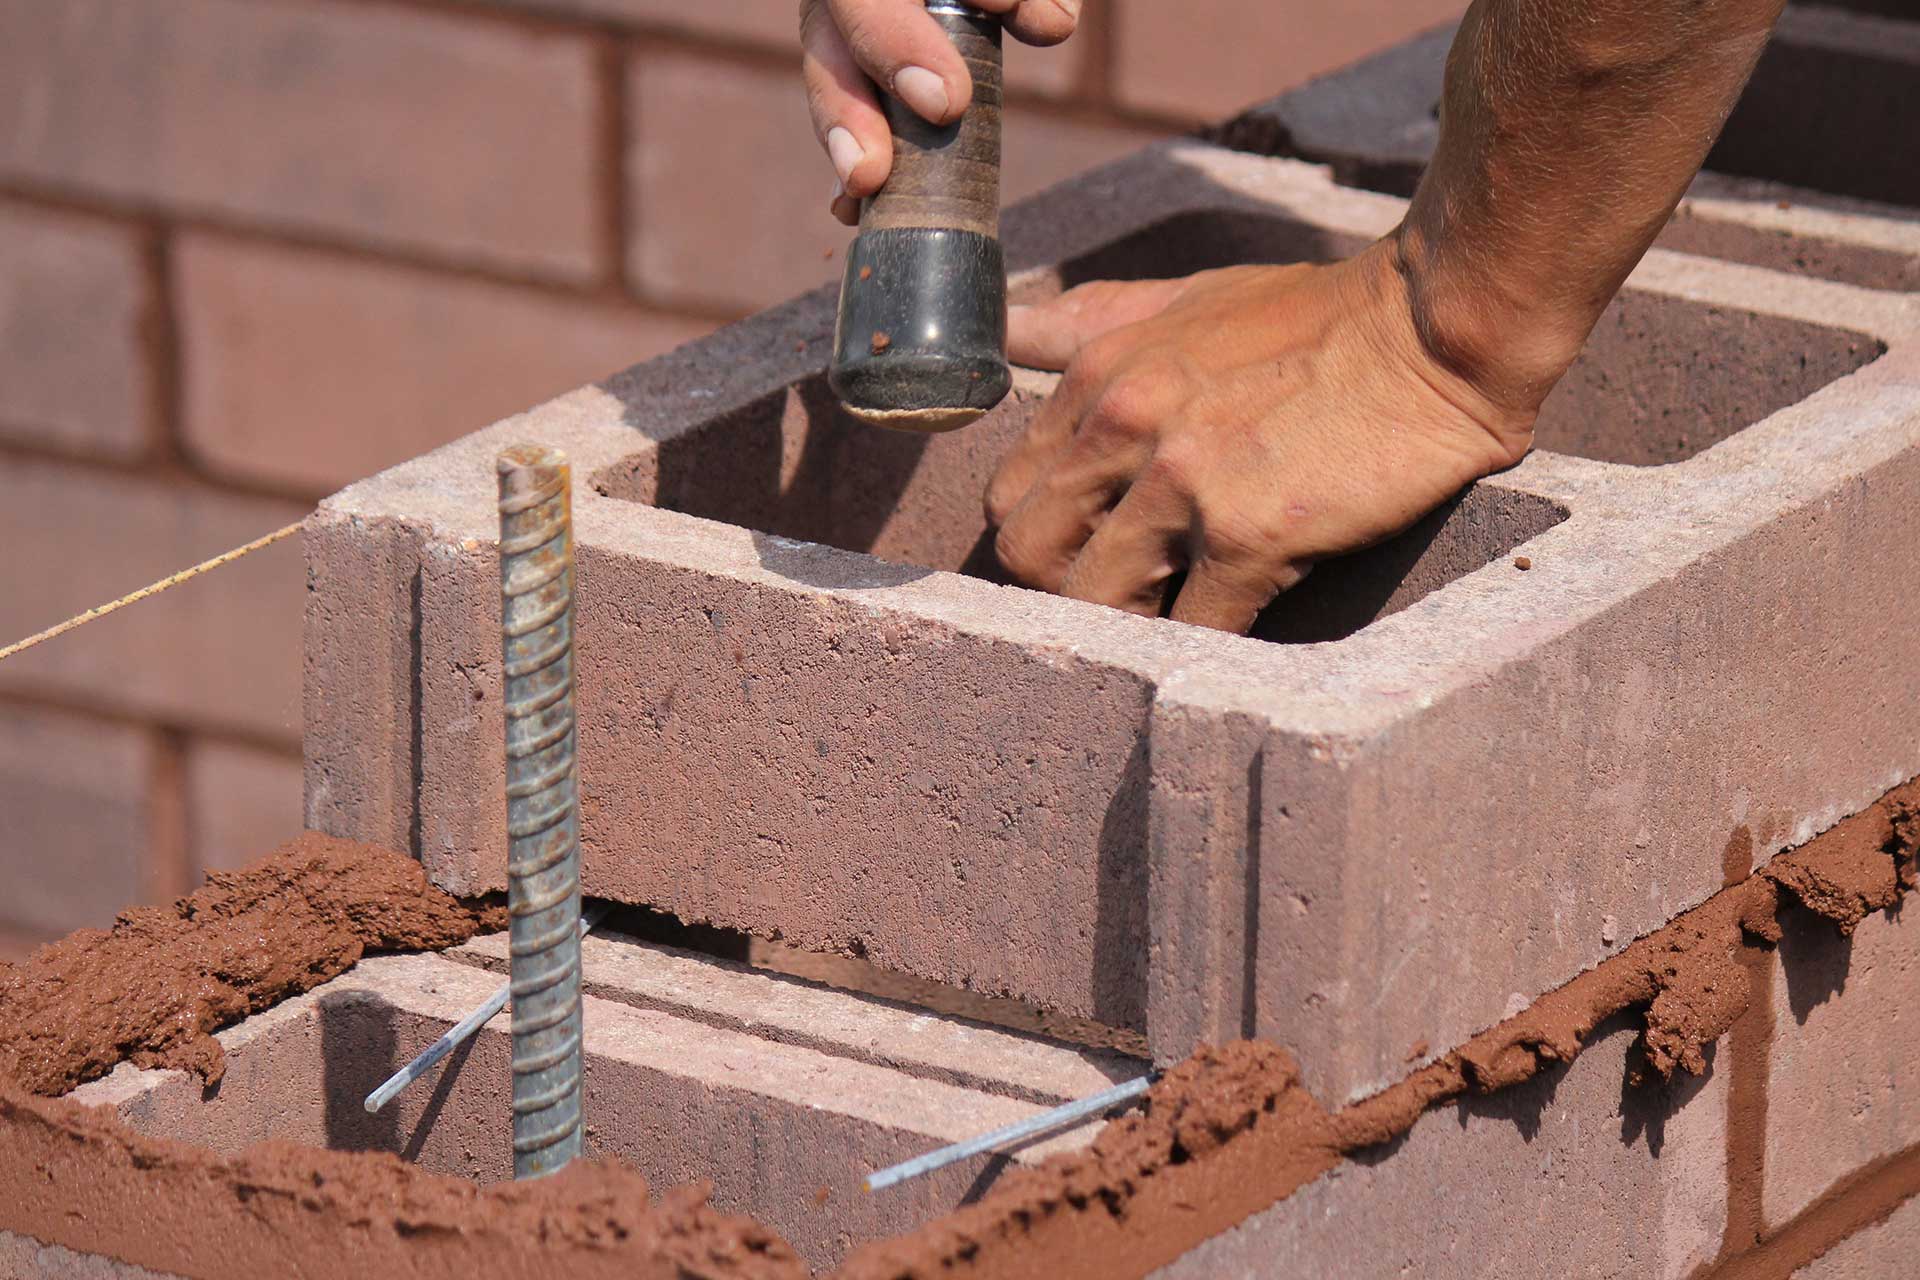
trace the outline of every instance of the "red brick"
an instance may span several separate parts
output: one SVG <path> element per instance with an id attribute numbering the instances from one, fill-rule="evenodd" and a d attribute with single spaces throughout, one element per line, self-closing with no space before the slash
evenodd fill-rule
<path id="1" fill-rule="evenodd" d="M 1822 925 L 1790 931 L 1776 961 L 1772 990 L 1775 1030 L 1769 1061 L 1764 1209 L 1767 1224 L 1775 1229 L 1799 1213 L 1836 1182 L 1866 1164 L 1920 1143 L 1920 954 L 1920 912 L 1910 907 L 1895 917 L 1877 913 L 1860 923 L 1850 943 Z"/>
<path id="2" fill-rule="evenodd" d="M 595 93 L 588 42 L 387 6 L 250 0 L 182 0 L 162 6 L 138 0 L 0 0 L 0 84 L 0 173 L 21 179 L 313 232 L 480 259 L 572 278 L 594 272 Z"/>
<path id="3" fill-rule="evenodd" d="M 1466 7 L 1458 0 L 1358 0 L 1337 4 L 1319 0 L 1195 0 L 1179 5 L 1129 0 L 1118 8 L 1113 92 L 1125 106 L 1193 120 L 1211 120 L 1238 110 L 1457 15 Z"/>
<path id="4" fill-rule="evenodd" d="M 0 433 L 28 441 L 128 458 L 144 446 L 147 387 L 140 328 L 145 302 L 139 248 L 135 234 L 104 222 L 55 214 L 16 204 L 0 204 Z"/>
<path id="5" fill-rule="evenodd" d="M 693 55 L 643 55 L 631 68 L 629 91 L 635 129 L 628 175 L 634 238 L 629 273 L 636 287 L 655 295 L 747 308 L 763 306 L 839 277 L 838 252 L 850 236 L 826 211 L 834 174 L 811 134 L 798 76 L 789 72 L 749 68 Z M 1151 133 L 1079 123 L 1016 109 L 1008 112 L 1004 145 L 1005 191 L 1008 202 L 1146 143 Z M 685 126 L 694 117 L 705 121 L 698 131 Z"/>
<path id="6" fill-rule="evenodd" d="M 496 6 L 534 13 L 608 21 L 632 29 L 663 32 L 793 53 L 798 75 L 798 5 L 792 0 L 703 0 L 698 4 L 681 0 L 491 0 Z M 1070 91 L 1077 79 L 1092 41 L 1080 40 L 1049 50 L 1034 49 L 1010 38 L 1006 42 L 1007 83 L 1018 89 L 1057 97 Z"/>
<path id="7" fill-rule="evenodd" d="M 302 766 L 297 756 L 197 737 L 189 743 L 186 755 L 186 793 L 188 828 L 192 865 L 203 871 L 239 868 L 272 850 L 302 831 Z"/>
<path id="8" fill-rule="evenodd" d="M 838 252 L 850 236 L 827 212 L 834 174 L 812 135 L 798 72 L 756 69 L 693 55 L 643 55 L 630 64 L 627 89 L 633 129 L 627 176 L 632 237 L 628 268 L 633 285 L 650 294 L 751 310 L 838 277 Z"/>
<path id="9" fill-rule="evenodd" d="M 4 814 L 4 839 L 0 839 L 0 880 L 8 889 L 0 908 L 0 928 L 62 933 L 81 926 L 107 926 L 121 909 L 140 900 L 141 858 L 148 841 L 148 784 L 152 769 L 152 739 L 146 731 L 52 711 L 9 706 L 0 718 L 0 814 Z"/>
<path id="10" fill-rule="evenodd" d="M 492 0 L 497 5 L 521 10 L 608 20 L 628 26 L 723 40 L 740 40 L 764 46 L 798 48 L 798 5 L 792 0 L 642 0 Z"/>
<path id="11" fill-rule="evenodd" d="M 290 539 L 0 663 L 0 690 L 28 691 L 189 725 L 231 729 L 297 744 L 303 575 L 297 539 Z M 12 639 L 46 627 L 300 518 L 302 507 L 53 461 L 0 458 L 0 483 L 8 494 L 7 552 L 0 574 L 0 634 Z"/>
<path id="12" fill-rule="evenodd" d="M 187 441 L 199 459 L 221 474 L 319 494 L 328 491 L 583 383 L 608 375 L 704 333 L 710 325 L 609 304 L 312 251 L 246 244 L 215 236 L 188 236 L 178 245 L 177 266 Z"/>
<path id="13" fill-rule="evenodd" d="M 1165 135 L 1159 132 L 1081 121 L 1016 109 L 1011 111 L 1003 145 L 1003 200 L 1010 204 L 1067 178 L 1137 150 Z"/>

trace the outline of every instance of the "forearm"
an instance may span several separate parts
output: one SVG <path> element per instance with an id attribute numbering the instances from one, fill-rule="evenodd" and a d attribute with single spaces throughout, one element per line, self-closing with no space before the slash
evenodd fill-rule
<path id="1" fill-rule="evenodd" d="M 1396 238 L 1397 259 L 1423 337 L 1434 356 L 1500 406 L 1529 415 L 1576 355 L 1598 317 L 1669 217 L 1736 101 L 1783 6 L 1783 0 L 1473 0 L 1449 55 L 1439 149 Z"/>

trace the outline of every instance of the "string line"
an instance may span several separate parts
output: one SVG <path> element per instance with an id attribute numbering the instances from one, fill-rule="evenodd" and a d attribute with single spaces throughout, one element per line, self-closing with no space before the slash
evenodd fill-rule
<path id="1" fill-rule="evenodd" d="M 301 530 L 302 522 L 296 522 L 240 547 L 235 548 L 105 604 L 94 607 L 57 625 L 27 637 L 0 650 L 0 662 L 113 612 L 161 593 L 206 572 L 223 566 L 293 535 Z"/>

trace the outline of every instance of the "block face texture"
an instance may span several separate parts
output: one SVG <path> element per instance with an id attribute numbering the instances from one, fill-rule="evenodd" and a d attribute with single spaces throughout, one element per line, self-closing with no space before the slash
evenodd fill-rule
<path id="1" fill-rule="evenodd" d="M 591 51 L 584 41 L 390 8 L 233 0 L 189 0 L 160 9 L 137 0 L 83 0 L 51 6 L 31 0 L 7 0 L 0 13 L 9 38 L 0 54 L 0 80 L 15 88 L 0 109 L 0 172 L 14 179 L 144 204 L 162 202 L 320 235 L 343 236 L 583 280 L 596 271 L 591 193 L 595 154 Z"/>
<path id="2" fill-rule="evenodd" d="M 1508 1091 L 1428 1113 L 1404 1139 L 1346 1164 L 1156 1273 L 1156 1280 L 1253 1280 L 1257 1277 L 1418 1276 L 1431 1280 L 1532 1280 L 1541 1276 L 1574 1275 L 1604 1279 L 1687 1276 L 1716 1256 L 1726 1224 L 1726 1082 L 1719 1062 L 1709 1076 L 1667 1089 L 1641 1089 L 1624 1083 L 1635 1029 L 1616 1018 L 1570 1068 Z"/>
<path id="3" fill-rule="evenodd" d="M 1775 1036 L 1768 1062 L 1766 1172 L 1763 1207 L 1767 1224 L 1775 1229 L 1799 1213 L 1835 1183 L 1865 1165 L 1920 1144 L 1920 938 L 1920 914 L 1909 908 L 1896 915 L 1874 914 L 1858 925 L 1850 944 L 1827 931 L 1808 930 L 1806 938 L 1792 937 L 1779 953 L 1772 984 Z"/>
<path id="4" fill-rule="evenodd" d="M 1333 7 L 1300 0 L 1278 5 L 1250 6 L 1239 0 L 1198 0 L 1182 5 L 1130 3 L 1119 6 L 1116 28 L 1115 93 L 1127 106 L 1192 118 L 1217 118 L 1459 14 L 1463 6 L 1451 0 L 1370 0 Z"/>
<path id="5" fill-rule="evenodd" d="M 1875 602 L 1920 592 L 1909 549 L 1920 535 L 1909 495 L 1920 481 L 1920 453 L 1910 445 L 1895 457 L 1650 586 L 1631 601 L 1505 665 L 1495 677 L 1409 719 L 1352 758 L 1300 767 L 1282 753 L 1263 770 L 1258 983 L 1259 1030 L 1299 1053 L 1312 1088 L 1338 1102 L 1397 1078 L 1410 1043 L 1454 1044 L 1502 1017 L 1510 992 L 1529 999 L 1593 964 L 1612 948 L 1655 927 L 1720 887 L 1725 846 L 1751 840 L 1756 861 L 1860 809 L 1920 763 L 1920 734 L 1901 712 L 1918 662 L 1911 636 Z M 1621 557 L 1650 554 L 1613 533 L 1578 539 L 1579 515 L 1541 540 L 1529 587 L 1559 575 L 1564 585 Z M 1186 1052 L 1178 1043 L 1156 1048 L 1156 1057 Z"/>
<path id="6" fill-rule="evenodd" d="M 1794 1273 L 1794 1280 L 1877 1280 L 1900 1275 L 1911 1269 L 1916 1254 L 1920 1254 L 1920 1198 L 1909 1200 L 1883 1221 L 1857 1233 Z"/>
<path id="7" fill-rule="evenodd" d="M 10 706 L 0 718 L 0 814 L 4 814 L 5 839 L 0 842 L 0 882 L 9 886 L 0 918 L 12 928 L 64 932 L 81 926 L 107 928 L 119 911 L 142 898 L 141 859 L 149 841 L 148 789 L 154 761 L 151 738 L 142 730 L 50 711 Z"/>
<path id="8" fill-rule="evenodd" d="M 202 871 L 237 869 L 259 858 L 261 850 L 275 848 L 303 831 L 303 770 L 299 757 L 206 738 L 191 739 L 186 750 L 185 779 L 190 851 L 193 866 Z"/>
<path id="9" fill-rule="evenodd" d="M 238 731 L 256 740 L 297 741 L 298 663 L 301 584 L 298 548 L 288 539 L 16 657 L 0 666 L 0 690 L 47 696 L 192 727 Z M 296 521 L 304 511 L 298 506 L 37 459 L 0 460 L 0 478 L 9 493 L 9 556 L 0 576 L 0 635 L 25 636 Z"/>
<path id="10" fill-rule="evenodd" d="M 576 662 L 586 890 L 824 950 L 847 949 L 876 963 L 992 994 L 1014 995 L 1114 1025 L 1138 1026 L 1144 1012 L 1146 743 L 1143 732 L 1150 690 L 1128 673 L 815 594 L 701 576 L 580 547 Z M 499 754 L 497 624 L 484 625 L 494 601 L 468 557 L 427 557 L 423 684 L 427 716 L 421 853 L 436 881 L 470 891 L 499 885 L 505 873 Z M 792 551 L 783 573 L 805 574 L 805 551 Z"/>
<path id="11" fill-rule="evenodd" d="M 28 442 L 127 459 L 146 447 L 148 387 L 143 369 L 143 327 L 146 305 L 139 241 L 129 230 L 101 222 L 56 215 L 19 204 L 0 203 L 0 432 Z"/>
<path id="12" fill-rule="evenodd" d="M 59 1245 L 46 1244 L 27 1236 L 0 1230 L 0 1275 L 41 1280 L 178 1280 L 174 1276 L 97 1255 L 79 1253 Z"/>
<path id="13" fill-rule="evenodd" d="M 299 492 L 323 493 L 439 445 L 471 429 L 701 335 L 707 325 L 536 290 L 460 279 L 330 254 L 262 246 L 216 236 L 188 235 L 175 248 L 187 444 L 199 460 L 217 473 Z"/>
<path id="14" fill-rule="evenodd" d="M 307 586 L 302 623 L 304 819 L 308 828 L 418 854 L 417 806 L 422 729 L 419 717 L 419 553 L 417 536 L 393 520 L 362 521 L 323 510 L 310 517 L 301 535 Z"/>

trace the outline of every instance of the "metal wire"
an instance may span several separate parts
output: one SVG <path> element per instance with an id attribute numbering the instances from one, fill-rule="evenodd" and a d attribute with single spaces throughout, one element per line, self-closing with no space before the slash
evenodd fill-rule
<path id="1" fill-rule="evenodd" d="M 513 1148 L 516 1179 L 536 1178 L 555 1173 L 580 1153 L 582 1143 L 579 842 L 573 685 L 571 475 L 565 454 L 542 446 L 517 446 L 498 458 L 509 874 Z"/>
<path id="2" fill-rule="evenodd" d="M 876 1172 L 865 1179 L 865 1189 L 870 1192 L 878 1191 L 972 1157 L 1019 1143 L 1084 1121 L 1145 1094 L 1158 1079 L 1158 1075 L 1148 1075 L 1113 1087 L 1095 1095 L 1051 1109 L 973 1139 L 951 1145 Z"/>

